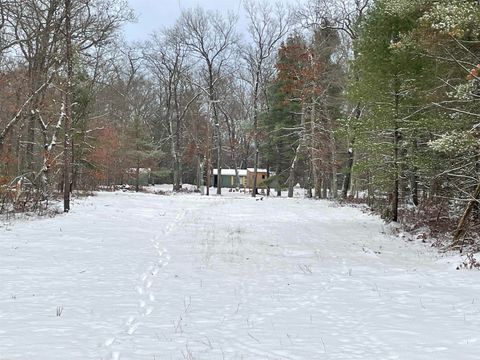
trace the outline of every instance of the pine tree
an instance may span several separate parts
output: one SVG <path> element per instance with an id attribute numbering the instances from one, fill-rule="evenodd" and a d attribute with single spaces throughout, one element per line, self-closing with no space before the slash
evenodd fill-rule
<path id="1" fill-rule="evenodd" d="M 298 34 L 294 34 L 281 46 L 278 53 L 277 68 L 277 75 L 270 88 L 269 102 L 270 106 L 268 113 L 263 115 L 263 127 L 268 137 L 267 146 L 262 150 L 268 162 L 273 165 L 276 175 L 270 182 L 276 181 L 277 194 L 279 195 L 283 186 L 288 182 L 289 196 L 293 196 L 293 186 L 295 182 L 295 173 L 304 155 L 305 148 L 304 139 L 305 135 L 303 102 L 305 93 L 305 80 L 303 76 L 308 67 L 309 49 L 303 37 Z"/>
<path id="2" fill-rule="evenodd" d="M 354 44 L 357 55 L 353 68 L 359 75 L 358 80 L 354 81 L 350 89 L 352 99 L 366 105 L 365 115 L 357 132 L 357 145 L 361 151 L 360 160 L 356 167 L 357 172 L 364 172 L 370 186 L 381 191 L 378 195 L 383 198 L 388 193 L 388 206 L 384 213 L 385 217 L 397 222 L 402 189 L 408 188 L 405 181 L 409 169 L 414 170 L 408 163 L 415 156 L 418 131 L 416 120 L 422 120 L 416 113 L 425 103 L 424 92 L 428 85 L 434 65 L 433 61 L 414 52 L 408 45 L 403 43 L 403 34 L 408 34 L 414 29 L 421 14 L 415 7 L 411 12 L 396 13 L 389 10 L 389 1 L 382 0 L 377 2 L 368 13 L 360 31 L 360 37 Z M 417 199 L 415 184 L 410 186 L 411 197 Z"/>

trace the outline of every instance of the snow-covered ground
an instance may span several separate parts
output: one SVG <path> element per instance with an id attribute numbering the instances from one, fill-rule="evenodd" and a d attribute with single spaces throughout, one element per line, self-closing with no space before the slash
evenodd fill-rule
<path id="1" fill-rule="evenodd" d="M 475 271 L 455 271 L 455 258 L 439 258 L 434 250 L 390 236 L 380 220 L 353 208 L 340 208 L 328 202 L 280 198 L 256 200 L 244 195 L 202 197 L 197 194 L 165 196 L 116 192 L 76 201 L 70 214 L 47 219 L 21 220 L 1 226 L 0 234 L 0 360 L 167 359 L 342 359 L 469 360 L 480 359 L 480 273 Z"/>

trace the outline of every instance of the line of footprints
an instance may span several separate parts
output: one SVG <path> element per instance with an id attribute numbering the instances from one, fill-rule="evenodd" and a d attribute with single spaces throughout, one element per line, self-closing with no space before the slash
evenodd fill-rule
<path id="1" fill-rule="evenodd" d="M 106 360 L 120 360 L 120 352 L 114 350 L 115 344 L 120 342 L 120 338 L 125 335 L 132 336 L 137 330 L 141 324 L 141 319 L 150 315 L 154 311 L 155 296 L 151 289 L 155 278 L 163 267 L 167 266 L 170 260 L 170 256 L 167 250 L 160 245 L 160 237 L 158 236 L 150 240 L 158 255 L 158 260 L 153 264 L 151 264 L 145 272 L 141 274 L 138 285 L 134 288 L 139 296 L 138 307 L 138 315 L 129 317 L 126 321 L 122 330 L 117 334 L 106 340 L 103 345 L 106 350 L 107 354 L 103 359 Z M 164 232 L 164 236 L 168 235 L 176 228 L 178 224 L 185 216 L 185 211 L 176 215 L 175 221 L 168 225 Z"/>

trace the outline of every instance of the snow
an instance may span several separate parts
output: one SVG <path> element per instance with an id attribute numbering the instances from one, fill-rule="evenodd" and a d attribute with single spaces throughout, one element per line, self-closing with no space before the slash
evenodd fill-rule
<path id="1" fill-rule="evenodd" d="M 221 169 L 221 171 L 222 175 L 229 176 L 236 176 L 235 169 Z M 238 169 L 239 175 L 240 176 L 247 176 L 248 171 L 249 172 L 253 173 L 254 172 L 254 168 L 249 168 L 245 169 Z M 267 169 L 257 169 L 257 173 L 266 173 L 268 172 Z M 213 175 L 218 175 L 218 169 L 214 168 L 216 169 L 213 169 Z"/>
<path id="2" fill-rule="evenodd" d="M 222 175 L 227 176 L 236 176 L 235 169 L 221 169 L 221 171 Z M 243 169 L 238 169 L 238 172 L 239 176 L 247 176 L 247 170 Z M 218 169 L 213 169 L 213 175 L 218 175 Z"/>
<path id="3" fill-rule="evenodd" d="M 257 168 L 257 173 L 267 173 L 268 171 L 267 169 Z M 247 168 L 248 172 L 252 172 L 252 173 L 254 172 L 254 168 Z"/>
<path id="4" fill-rule="evenodd" d="M 3 223 L 0 233 L 0 359 L 46 359 L 50 360 L 85 359 L 362 359 L 367 360 L 406 359 L 467 360 L 480 359 L 480 290 L 479 273 L 475 271 L 456 271 L 457 258 L 449 256 L 440 257 L 434 250 L 418 243 L 404 241 L 388 234 L 388 228 L 377 218 L 354 208 L 334 206 L 328 202 L 294 198 L 264 198 L 260 201 L 243 194 L 207 197 L 196 194 L 169 196 L 115 192 L 75 201 L 71 214 L 48 218 Z"/>

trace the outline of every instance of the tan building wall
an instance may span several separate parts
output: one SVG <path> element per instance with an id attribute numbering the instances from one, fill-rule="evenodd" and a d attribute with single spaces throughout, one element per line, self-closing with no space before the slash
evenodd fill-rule
<path id="1" fill-rule="evenodd" d="M 261 187 L 259 186 L 265 181 L 267 177 L 267 172 L 265 171 L 261 171 L 263 172 L 257 172 L 257 187 Z M 253 188 L 254 178 L 254 172 L 252 171 L 248 171 L 247 176 L 247 188 Z"/>

